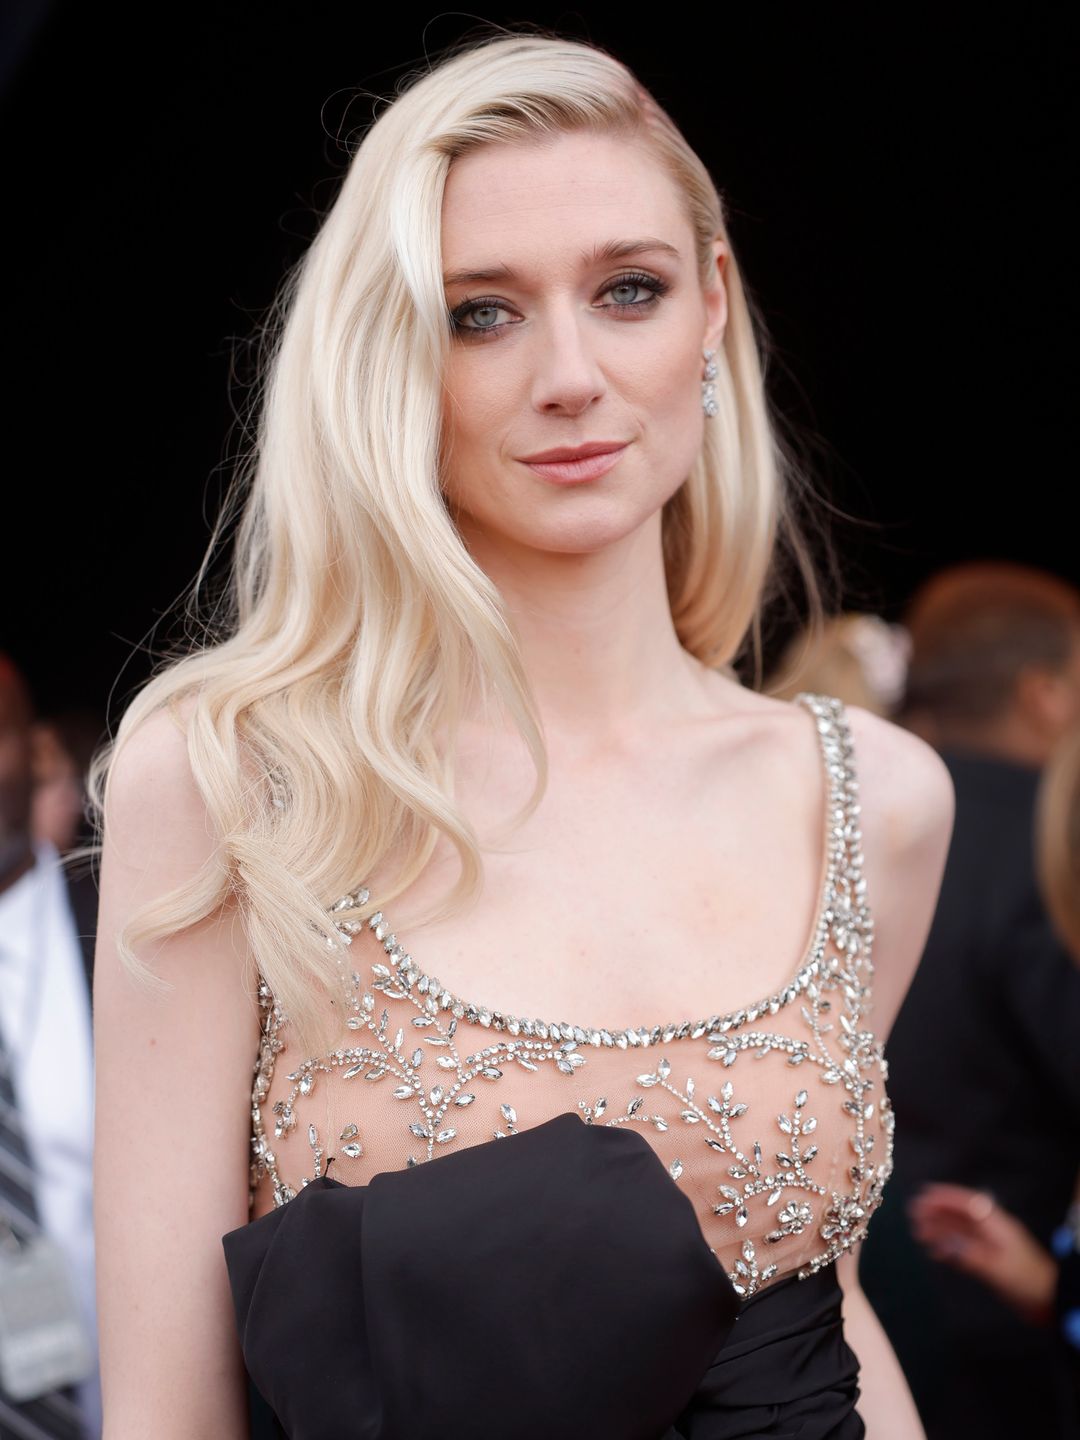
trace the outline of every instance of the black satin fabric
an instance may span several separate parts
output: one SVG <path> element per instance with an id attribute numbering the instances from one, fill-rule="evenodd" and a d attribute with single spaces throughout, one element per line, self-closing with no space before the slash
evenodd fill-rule
<path id="1" fill-rule="evenodd" d="M 841 1313 L 842 1293 L 833 1264 L 801 1282 L 793 1272 L 747 1299 L 731 1334 L 697 1385 L 691 1401 L 663 1440 L 741 1440 L 745 1437 L 796 1437 L 800 1440 L 862 1440 L 867 1430 L 857 1410 L 859 1362 L 844 1338 Z"/>
<path id="2" fill-rule="evenodd" d="M 691 1201 L 673 1182 L 645 1137 L 628 1126 L 590 1125 L 568 1111 L 538 1126 L 406 1169 L 378 1174 L 365 1186 L 349 1187 L 327 1176 L 312 1181 L 286 1205 L 222 1237 L 240 1339 L 248 1372 L 288 1440 L 460 1440 L 485 1431 L 531 1440 L 574 1433 L 596 1440 L 726 1440 L 754 1436 L 857 1440 L 866 1433 L 856 1411 L 858 1364 L 842 1335 L 839 1288 L 832 1265 L 802 1283 L 792 1274 L 742 1303 L 702 1235 Z"/>

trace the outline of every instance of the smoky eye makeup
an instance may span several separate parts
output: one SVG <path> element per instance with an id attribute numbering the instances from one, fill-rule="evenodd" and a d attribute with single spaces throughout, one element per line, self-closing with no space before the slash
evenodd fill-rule
<path id="1" fill-rule="evenodd" d="M 600 293 L 607 294 L 614 291 L 640 289 L 648 292 L 646 298 L 626 301 L 616 301 L 598 308 L 611 311 L 625 318 L 635 319 L 655 309 L 671 286 L 658 275 L 636 270 L 619 276 L 607 282 Z M 449 323 L 454 333 L 469 340 L 498 335 L 520 322 L 514 321 L 499 323 L 468 323 L 472 317 L 503 312 L 512 313 L 513 309 L 507 302 L 496 296 L 469 297 L 447 313 Z"/>

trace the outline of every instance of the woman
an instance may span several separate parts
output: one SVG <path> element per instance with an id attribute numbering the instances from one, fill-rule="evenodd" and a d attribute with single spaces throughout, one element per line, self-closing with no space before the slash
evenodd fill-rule
<path id="1" fill-rule="evenodd" d="M 952 786 L 930 747 L 867 712 L 808 694 L 792 705 L 739 685 L 730 670 L 773 588 L 781 539 L 806 561 L 791 519 L 790 479 L 768 415 L 754 328 L 714 183 L 669 118 L 619 62 L 595 47 L 546 34 L 496 32 L 464 46 L 402 91 L 369 128 L 317 237 L 289 284 L 269 367 L 235 569 L 235 610 L 223 635 L 154 678 L 123 717 L 107 781 L 97 990 L 97 1211 L 107 1440 L 245 1434 L 245 1363 L 288 1436 L 467 1436 L 498 1425 L 513 1436 L 710 1437 L 772 1425 L 809 1437 L 920 1434 L 903 1379 L 856 1283 L 855 1250 L 888 1173 L 891 1126 L 880 1047 L 916 965 L 936 900 L 952 818 Z"/>

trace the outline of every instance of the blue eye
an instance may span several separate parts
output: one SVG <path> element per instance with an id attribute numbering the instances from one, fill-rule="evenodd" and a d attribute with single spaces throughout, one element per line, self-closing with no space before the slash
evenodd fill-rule
<path id="1" fill-rule="evenodd" d="M 484 316 L 486 314 L 495 314 L 506 308 L 493 302 L 478 301 L 470 302 L 465 306 L 454 312 L 452 317 L 459 329 L 471 330 L 470 329 L 484 330 L 498 327 L 488 324 L 478 324 L 474 326 L 463 325 L 464 320 L 470 317 Z"/>
<path id="2" fill-rule="evenodd" d="M 631 290 L 646 288 L 642 282 L 631 280 L 622 280 L 609 287 L 608 294 L 618 290 Z M 627 301 L 629 302 L 616 302 L 616 308 L 635 308 L 640 302 Z"/>
<path id="3" fill-rule="evenodd" d="M 629 312 L 646 312 L 653 309 L 670 288 L 668 283 L 655 276 L 642 273 L 634 273 L 618 277 L 607 284 L 600 294 L 607 294 L 613 291 L 643 289 L 651 293 L 643 300 L 618 301 L 598 308 L 625 314 Z M 466 320 L 474 316 L 494 315 L 502 311 L 510 312 L 510 307 L 494 296 L 465 301 L 448 315 L 455 334 L 466 336 L 498 335 L 517 322 L 466 324 Z"/>

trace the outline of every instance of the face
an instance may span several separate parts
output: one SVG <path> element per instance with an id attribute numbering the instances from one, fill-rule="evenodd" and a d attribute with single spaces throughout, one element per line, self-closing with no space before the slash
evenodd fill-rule
<path id="1" fill-rule="evenodd" d="M 702 289 L 691 228 L 673 180 L 640 146 L 619 138 L 574 133 L 549 143 L 487 146 L 451 164 L 444 193 L 442 248 L 446 301 L 453 325 L 443 401 L 443 484 L 458 524 L 467 541 L 571 554 L 591 552 L 618 541 L 654 517 L 686 478 L 702 444 L 706 416 L 702 406 L 703 348 L 719 349 L 726 317 L 723 241 L 715 240 L 713 286 Z M 624 443 L 614 464 L 600 476 L 570 479 L 532 469 L 525 457 L 593 442 Z M 500 272 L 471 280 L 453 272 Z M 610 254 L 613 247 L 632 245 L 633 253 Z"/>

